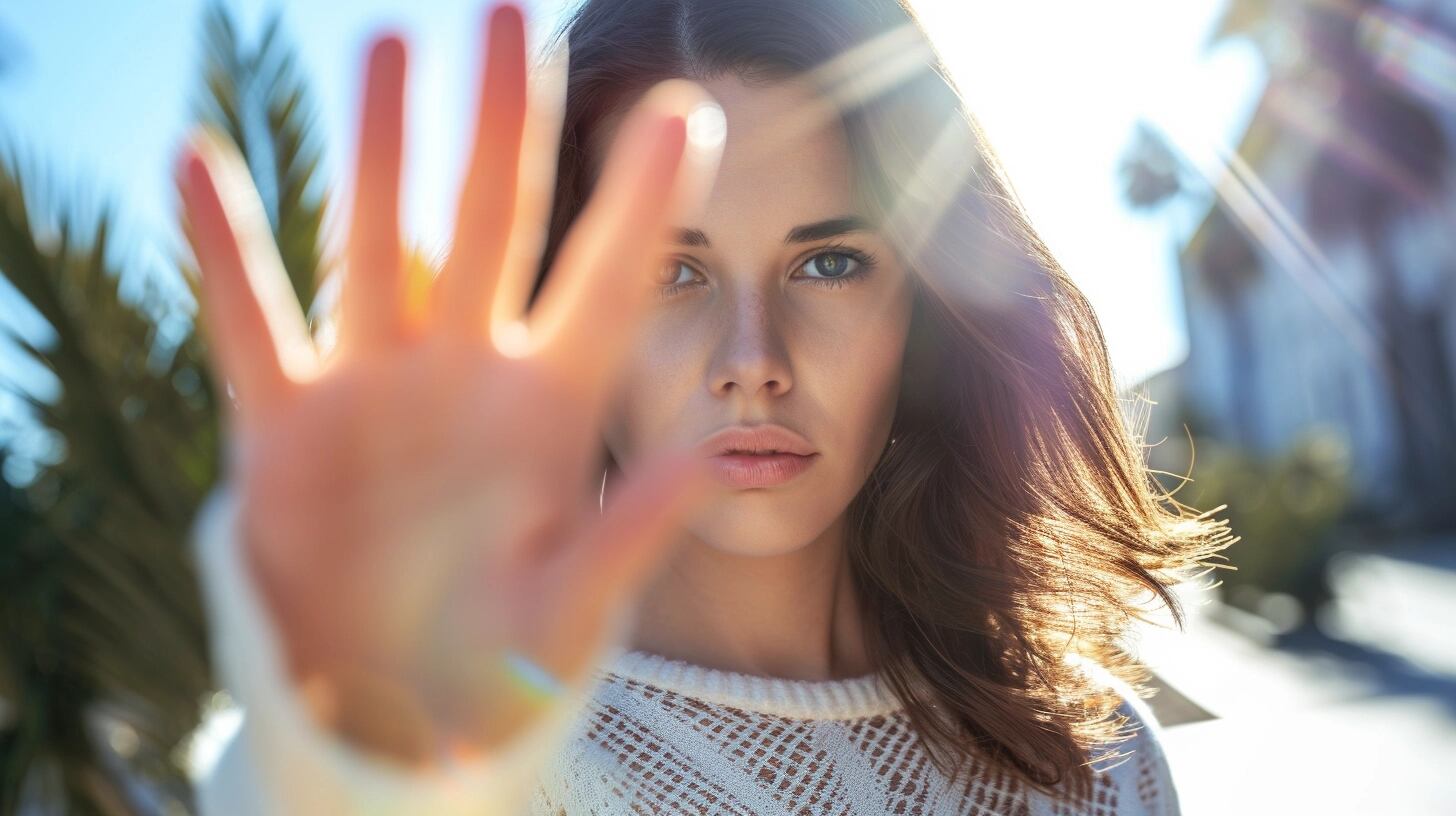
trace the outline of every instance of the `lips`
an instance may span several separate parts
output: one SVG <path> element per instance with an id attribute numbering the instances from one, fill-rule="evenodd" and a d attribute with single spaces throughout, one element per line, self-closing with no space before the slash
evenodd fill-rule
<path id="1" fill-rule="evenodd" d="M 783 453 L 773 454 L 723 454 L 712 457 L 713 472 L 721 482 L 731 487 L 748 488 L 765 488 L 780 485 L 790 481 L 805 471 L 818 457 L 818 453 L 807 456 Z"/>
<path id="2" fill-rule="evenodd" d="M 746 488 L 767 488 L 787 483 L 801 474 L 819 457 L 818 452 L 800 435 L 782 426 L 766 425 L 730 427 L 712 435 L 703 444 L 702 448 L 711 460 L 714 473 L 721 482 L 731 487 Z"/>
<path id="3" fill-rule="evenodd" d="M 802 436 L 783 426 L 771 424 L 761 424 L 750 426 L 735 426 L 723 429 L 704 440 L 703 447 L 709 455 L 742 454 L 789 454 L 808 457 L 818 452 Z"/>

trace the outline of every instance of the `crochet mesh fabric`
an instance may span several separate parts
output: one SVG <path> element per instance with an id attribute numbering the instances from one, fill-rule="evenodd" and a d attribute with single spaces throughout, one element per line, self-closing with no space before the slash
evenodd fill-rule
<path id="1" fill-rule="evenodd" d="M 1166 763 L 1155 737 L 1146 729 L 1145 709 L 1125 699 L 1121 712 L 1143 727 L 1116 751 L 1130 756 L 1098 771 L 1092 799 L 1079 803 L 1054 800 L 991 764 L 972 764 L 954 787 L 935 767 L 899 704 L 870 677 L 838 681 L 806 682 L 768 679 L 709 670 L 632 651 L 602 671 L 579 726 L 552 765 L 543 770 L 532 803 L 532 814 L 730 814 L 734 816 L 865 814 L 1012 816 L 1167 816 L 1178 813 Z"/>

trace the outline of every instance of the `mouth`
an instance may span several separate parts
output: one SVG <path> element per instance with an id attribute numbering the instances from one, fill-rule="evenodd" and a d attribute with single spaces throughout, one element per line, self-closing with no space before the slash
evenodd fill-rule
<path id="1" fill-rule="evenodd" d="M 774 424 L 728 427 L 710 436 L 704 443 L 704 451 L 709 457 L 719 481 L 731 487 L 746 488 L 766 488 L 785 484 L 802 474 L 819 458 L 819 454 L 804 437 L 785 427 Z"/>
<path id="2" fill-rule="evenodd" d="M 818 458 L 820 454 L 801 455 L 778 451 L 728 451 L 712 457 L 713 470 L 719 481 L 731 487 L 742 488 L 768 488 L 788 483 L 805 472 Z"/>

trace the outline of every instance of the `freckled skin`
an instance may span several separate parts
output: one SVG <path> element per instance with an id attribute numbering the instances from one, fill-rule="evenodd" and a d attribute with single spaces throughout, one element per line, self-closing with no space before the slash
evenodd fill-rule
<path id="1" fill-rule="evenodd" d="M 817 463 L 791 482 L 773 488 L 730 491 L 691 520 L 686 559 L 697 544 L 727 555 L 784 555 L 830 536 L 838 543 L 837 523 L 885 448 L 893 418 L 912 303 L 911 279 L 886 239 L 865 231 L 788 246 L 783 240 L 792 227 L 857 213 L 849 147 L 836 119 L 798 133 L 786 126 L 815 105 L 802 86 L 790 83 L 750 88 L 734 76 L 701 82 L 725 110 L 728 140 L 707 209 L 693 223 L 679 225 L 703 231 L 712 247 L 674 245 L 651 286 L 687 282 L 684 288 L 655 302 L 642 323 L 640 338 L 626 365 L 604 435 L 615 460 L 630 473 L 634 459 L 663 447 L 696 442 L 726 426 L 774 422 L 800 432 L 820 453 Z M 832 289 L 813 279 L 834 276 L 833 262 L 853 274 L 858 263 L 839 255 L 812 260 L 837 243 L 836 254 L 856 249 L 876 259 L 866 276 Z"/>

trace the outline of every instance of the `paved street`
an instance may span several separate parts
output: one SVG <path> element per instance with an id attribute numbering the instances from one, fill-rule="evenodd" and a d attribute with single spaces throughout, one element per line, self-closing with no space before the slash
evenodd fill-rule
<path id="1" fill-rule="evenodd" d="M 1183 595 L 1190 617 L 1187 635 L 1150 626 L 1140 630 L 1136 648 L 1152 670 L 1186 699 L 1160 693 L 1152 702 L 1165 726 L 1165 739 L 1186 816 L 1221 816 L 1228 814 L 1368 814 L 1456 816 L 1456 607 L 1456 574 L 1449 545 L 1346 557 L 1331 568 L 1338 600 L 1326 619 L 1335 639 L 1305 628 L 1281 636 L 1259 618 L 1243 614 L 1193 593 Z"/>

